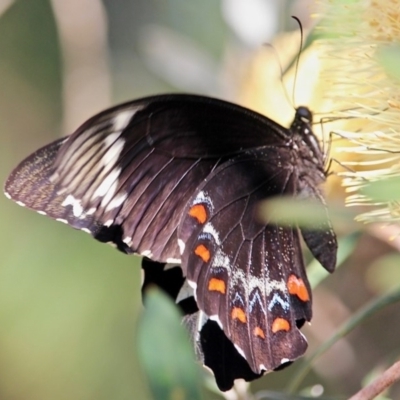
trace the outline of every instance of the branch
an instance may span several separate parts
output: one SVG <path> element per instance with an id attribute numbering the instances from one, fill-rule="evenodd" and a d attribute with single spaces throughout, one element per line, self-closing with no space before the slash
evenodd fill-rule
<path id="1" fill-rule="evenodd" d="M 369 400 L 373 399 L 394 383 L 400 380 L 400 361 L 398 361 L 384 372 L 381 376 L 376 379 L 349 399 L 350 400 Z"/>

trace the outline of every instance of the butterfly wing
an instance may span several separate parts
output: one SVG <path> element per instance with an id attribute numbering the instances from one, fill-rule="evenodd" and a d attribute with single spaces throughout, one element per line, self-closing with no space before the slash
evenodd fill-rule
<path id="1" fill-rule="evenodd" d="M 256 217 L 258 202 L 269 197 L 279 195 L 296 195 L 298 178 L 296 170 L 290 161 L 290 150 L 266 149 L 246 152 L 224 163 L 213 171 L 190 202 L 178 234 L 179 240 L 185 244 L 182 256 L 182 266 L 189 282 L 195 289 L 197 304 L 202 311 L 221 326 L 227 336 L 246 359 L 254 373 L 272 370 L 289 361 L 295 360 L 305 352 L 307 346 L 305 338 L 298 329 L 304 322 L 311 319 L 311 292 L 305 272 L 298 229 L 260 222 Z"/>
<path id="2" fill-rule="evenodd" d="M 327 271 L 332 273 L 336 267 L 337 249 L 338 247 L 336 235 L 334 231 L 328 214 L 328 210 L 323 196 L 318 187 L 313 187 L 309 186 L 307 192 L 310 198 L 320 205 L 321 210 L 324 210 L 324 216 L 318 223 L 318 224 L 311 229 L 302 227 L 301 231 L 303 238 L 314 257 L 316 258 Z"/>
<path id="3" fill-rule="evenodd" d="M 44 214 L 48 214 L 57 218 L 67 218 L 68 211 L 61 204 L 65 197 L 58 194 L 54 184 L 49 179 L 54 162 L 60 148 L 66 139 L 60 139 L 38 150 L 23 161 L 14 169 L 8 178 L 5 187 L 5 192 L 6 196 L 16 201 L 19 205 L 24 206 Z M 72 213 L 68 218 L 73 219 Z"/>
<path id="4" fill-rule="evenodd" d="M 258 114 L 229 103 L 199 96 L 170 95 L 142 99 L 113 108 L 97 115 L 86 122 L 73 134 L 64 141 L 59 140 L 41 149 L 22 162 L 12 173 L 6 183 L 5 190 L 9 197 L 35 210 L 90 233 L 98 240 L 114 243 L 120 250 L 129 253 L 135 252 L 157 261 L 177 261 L 180 257 L 176 234 L 183 209 L 196 188 L 224 157 L 260 145 L 272 145 L 283 141 L 287 132 L 280 126 Z"/>
<path id="5" fill-rule="evenodd" d="M 179 307 L 183 314 L 183 318 L 182 322 L 189 333 L 195 352 L 197 360 L 212 370 L 217 384 L 221 391 L 225 391 L 231 389 L 235 379 L 243 379 L 249 381 L 259 378 L 262 375 L 254 373 L 247 362 L 240 354 L 215 321 L 210 320 L 204 313 L 198 309 L 194 296 L 193 290 L 188 286 L 187 281 L 183 275 L 180 265 L 172 264 L 159 263 L 143 257 L 142 264 L 142 269 L 144 273 L 144 279 L 142 287 L 142 295 L 144 298 L 147 287 L 155 285 L 165 291 Z"/>
<path id="6" fill-rule="evenodd" d="M 297 328 L 311 318 L 311 293 L 304 270 L 297 228 L 283 228 L 271 223 L 257 222 L 255 212 L 258 201 L 274 195 L 296 195 L 299 178 L 298 169 L 307 174 L 309 169 L 296 164 L 293 134 L 311 133 L 310 128 L 301 126 L 302 118 L 295 118 L 296 130 L 289 131 L 257 113 L 223 101 L 198 96 L 172 95 L 146 98 L 115 107 L 90 119 L 68 138 L 55 141 L 27 158 L 13 171 L 6 183 L 5 193 L 18 203 L 90 233 L 98 240 L 112 243 L 126 253 L 138 253 L 156 262 L 182 262 L 183 272 L 194 287 L 196 298 L 180 304 L 186 314 L 186 326 L 194 328 L 199 356 L 214 372 L 221 388 L 228 389 L 235 378 L 253 379 L 266 370 L 275 369 L 305 353 L 306 341 Z M 314 255 L 330 270 L 333 259 L 323 260 L 324 248 L 334 249 L 328 242 L 333 236 L 323 235 L 323 245 L 319 243 L 320 233 L 303 231 L 303 236 Z M 186 282 L 169 274 L 170 280 L 163 282 L 176 291 L 175 283 Z M 222 365 L 225 360 L 241 367 Z M 322 182 L 311 179 L 312 188 Z M 165 276 L 161 274 L 157 279 L 160 284 Z"/>

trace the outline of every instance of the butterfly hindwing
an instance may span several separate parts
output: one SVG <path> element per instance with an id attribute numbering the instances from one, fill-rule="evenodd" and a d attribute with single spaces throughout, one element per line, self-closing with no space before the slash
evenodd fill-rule
<path id="1" fill-rule="evenodd" d="M 142 264 L 142 269 L 144 274 L 144 278 L 142 288 L 142 296 L 144 297 L 148 286 L 155 285 L 165 291 L 179 307 L 183 314 L 182 324 L 184 325 L 188 332 L 194 348 L 196 357 L 200 362 L 212 370 L 214 374 L 216 382 L 221 391 L 225 391 L 231 388 L 235 380 L 240 378 L 249 381 L 261 376 L 253 372 L 244 358 L 240 355 L 235 347 L 215 321 L 210 320 L 203 311 L 199 310 L 195 301 L 193 290 L 188 286 L 185 278 L 183 277 L 180 265 L 159 263 L 143 257 Z"/>
<path id="2" fill-rule="evenodd" d="M 319 207 L 323 212 L 323 218 L 319 220 L 317 225 L 312 228 L 302 228 L 301 231 L 303 238 L 314 257 L 316 258 L 327 271 L 332 273 L 335 269 L 336 263 L 337 243 L 336 236 L 329 218 L 328 211 L 323 195 L 317 187 L 309 187 L 307 191 L 309 193 L 309 197 L 321 206 Z"/>
<path id="3" fill-rule="evenodd" d="M 305 352 L 307 345 L 305 339 L 298 329 L 305 321 L 311 319 L 311 293 L 305 272 L 297 228 L 283 227 L 258 221 L 256 217 L 258 202 L 272 196 L 296 194 L 296 172 L 289 162 L 290 152 L 277 152 L 267 148 L 248 152 L 226 162 L 213 171 L 190 202 L 178 234 L 179 238 L 185 245 L 182 256 L 182 268 L 187 270 L 187 278 L 194 287 L 199 308 L 220 324 L 224 331 L 248 362 L 255 373 L 278 368 L 281 364 L 296 359 Z M 286 166 L 276 171 L 276 164 Z M 222 182 L 230 182 L 229 186 Z"/>

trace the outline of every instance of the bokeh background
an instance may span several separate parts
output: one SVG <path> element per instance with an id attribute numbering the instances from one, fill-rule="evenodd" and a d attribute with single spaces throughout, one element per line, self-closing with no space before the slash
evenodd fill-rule
<path id="1" fill-rule="evenodd" d="M 295 86 L 296 94 L 292 97 L 293 77 L 289 76 L 288 95 L 284 93 L 280 80 L 281 71 L 300 50 L 299 26 L 289 17 L 296 14 L 306 31 L 316 22 L 310 16 L 315 10 L 314 0 L 204 0 L 195 2 L 184 0 L 0 0 L 0 182 L 4 182 L 7 176 L 20 160 L 41 146 L 76 129 L 85 119 L 111 105 L 141 96 L 171 92 L 193 92 L 221 97 L 263 112 L 286 126 L 293 116 L 293 104 L 307 103 L 311 108 L 332 106 L 329 102 L 322 104 L 320 100 L 326 93 L 323 86 L 314 86 L 318 76 L 318 57 L 312 54 L 302 56 Z M 140 295 L 140 259 L 120 254 L 112 248 L 96 242 L 88 235 L 33 213 L 0 196 L 0 400 L 56 400 L 69 399 L 102 400 L 151 399 L 146 379 L 138 361 L 136 343 L 136 324 L 142 309 Z M 398 259 L 392 245 L 363 230 L 355 241 L 352 235 L 347 244 L 355 244 L 351 255 L 337 273 L 326 279 L 315 291 L 313 325 L 306 328 L 311 351 L 326 340 L 342 322 L 349 318 L 368 301 L 390 290 L 399 282 Z M 380 370 L 399 356 L 399 307 L 395 305 L 386 308 L 359 327 L 317 362 L 303 385 L 318 393 L 323 389 L 327 395 L 346 396 L 357 390 L 366 376 Z M 295 366 L 252 383 L 251 392 L 260 394 L 264 390 L 285 390 Z M 344 194 L 337 185 L 329 189 L 330 198 L 340 204 Z M 361 229 L 346 226 L 338 231 L 342 237 Z M 206 399 L 222 398 L 205 388 Z M 391 397 L 400 396 L 399 388 L 394 388 Z M 161 338 L 169 333 L 159 327 Z"/>

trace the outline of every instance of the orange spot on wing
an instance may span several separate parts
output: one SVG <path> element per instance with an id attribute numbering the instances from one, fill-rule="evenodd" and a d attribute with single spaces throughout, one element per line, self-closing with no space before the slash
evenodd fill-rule
<path id="1" fill-rule="evenodd" d="M 259 327 L 257 327 L 259 326 L 255 327 L 253 333 L 254 335 L 263 339 L 265 339 L 265 335 L 263 330 Z"/>
<path id="2" fill-rule="evenodd" d="M 299 299 L 305 302 L 310 300 L 310 297 L 308 291 L 304 282 L 301 278 L 297 278 L 296 276 L 292 274 L 289 278 L 287 284 L 287 286 L 289 293 L 293 295 L 297 295 Z"/>
<path id="3" fill-rule="evenodd" d="M 247 321 L 246 315 L 242 308 L 236 307 L 234 307 L 232 310 L 231 314 L 231 318 L 235 320 L 236 319 L 237 319 L 241 322 L 244 323 L 248 322 Z"/>
<path id="4" fill-rule="evenodd" d="M 195 254 L 201 258 L 204 262 L 208 262 L 210 259 L 210 253 L 206 246 L 202 245 L 197 246 L 195 250 Z"/>
<path id="5" fill-rule="evenodd" d="M 207 219 L 207 211 L 204 205 L 200 204 L 195 204 L 197 205 L 192 206 L 189 211 L 189 215 L 197 219 L 197 220 L 200 224 L 204 224 Z"/>
<path id="6" fill-rule="evenodd" d="M 272 328 L 272 332 L 275 333 L 279 331 L 289 331 L 290 329 L 290 322 L 285 319 L 281 318 L 277 318 L 273 321 Z"/>
<path id="7" fill-rule="evenodd" d="M 209 282 L 208 289 L 210 291 L 215 291 L 225 294 L 226 290 L 225 282 L 223 280 L 215 278 L 211 278 Z"/>

